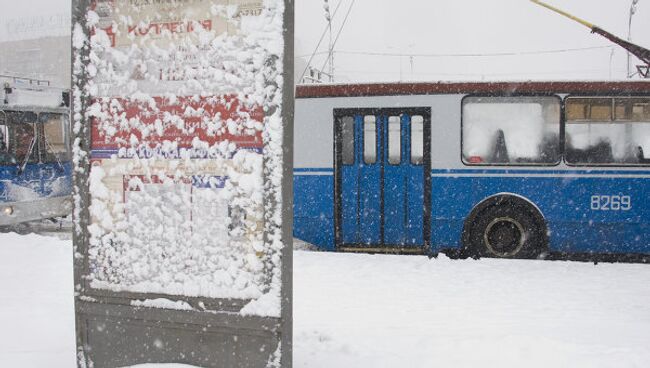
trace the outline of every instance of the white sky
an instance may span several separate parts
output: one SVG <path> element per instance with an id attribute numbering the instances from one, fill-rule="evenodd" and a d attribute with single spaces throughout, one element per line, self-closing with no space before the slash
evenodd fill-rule
<path id="1" fill-rule="evenodd" d="M 71 7 L 71 0 L 0 0 L 0 42 L 10 40 L 30 39 L 39 37 L 69 34 L 69 30 Z"/>
<path id="2" fill-rule="evenodd" d="M 415 54 L 485 53 L 550 50 L 610 46 L 610 42 L 600 36 L 594 35 L 581 25 L 525 0 L 356 0 L 347 23 L 335 48 L 336 51 L 352 51 Z M 410 57 L 388 57 L 335 53 L 335 75 L 338 81 L 423 80 L 574 79 L 610 79 L 620 79 L 626 76 L 626 53 L 618 47 L 547 55 L 447 58 L 414 57 L 412 69 Z M 622 37 L 627 38 L 630 0 L 546 0 L 550 3 Z M 325 27 L 323 0 L 297 0 L 296 9 L 297 48 L 296 55 L 310 55 Z M 633 20 L 632 39 L 641 45 L 650 48 L 650 0 L 640 0 Z M 334 28 L 336 33 L 352 0 L 341 0 L 343 5 L 336 16 Z M 315 64 L 319 69 L 323 64 L 324 56 L 319 56 Z M 327 50 L 327 36 L 320 50 Z M 331 0 L 333 10 L 340 0 Z M 614 54 L 610 64 L 612 49 Z"/>
<path id="3" fill-rule="evenodd" d="M 587 28 L 525 0 L 356 0 L 346 25 L 335 48 L 335 74 L 337 81 L 437 80 L 560 79 L 620 79 L 626 76 L 626 52 L 599 36 L 591 34 Z M 0 0 L 0 41 L 65 34 L 69 28 L 70 0 Z M 627 38 L 630 0 L 546 0 L 621 37 Z M 304 62 L 314 49 L 326 25 L 322 5 L 325 0 L 296 0 L 296 55 L 305 57 L 297 59 L 296 69 L 304 69 Z M 475 54 L 570 49 L 600 46 L 594 50 L 551 54 L 490 57 L 469 57 L 381 56 L 349 54 L 345 51 L 408 54 Z M 632 37 L 635 42 L 650 49 L 650 0 L 639 0 L 637 15 L 633 17 Z M 334 35 L 338 31 L 349 6 L 353 0 L 331 0 L 333 9 L 342 1 L 339 11 L 334 20 Z M 325 55 L 317 55 L 314 65 L 319 68 L 323 65 Z M 319 51 L 327 51 L 327 36 Z"/>

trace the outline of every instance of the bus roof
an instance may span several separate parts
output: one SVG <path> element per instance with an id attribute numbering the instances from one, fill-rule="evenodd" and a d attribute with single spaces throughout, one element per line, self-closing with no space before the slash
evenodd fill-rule
<path id="1" fill-rule="evenodd" d="M 68 114 L 70 110 L 66 107 L 54 107 L 31 105 L 6 105 L 0 104 L 0 111 L 9 112 L 9 111 L 22 112 L 28 111 L 29 112 L 40 113 L 63 114 Z"/>
<path id="2" fill-rule="evenodd" d="M 69 92 L 65 89 L 51 86 L 49 81 L 44 80 L 5 75 L 0 75 L 0 107 L 4 109 L 10 109 L 15 110 L 22 108 L 28 110 L 33 110 L 39 107 L 46 108 L 54 108 L 68 105 Z"/>
<path id="3" fill-rule="evenodd" d="M 340 84 L 320 84 L 298 85 L 296 89 L 296 98 L 351 97 L 378 96 L 423 95 L 446 94 L 482 94 L 505 95 L 530 94 L 556 94 L 563 93 L 570 94 L 615 95 L 638 94 L 650 94 L 650 81 L 640 80 L 636 81 L 534 81 L 512 82 L 472 82 L 390 83 Z"/>

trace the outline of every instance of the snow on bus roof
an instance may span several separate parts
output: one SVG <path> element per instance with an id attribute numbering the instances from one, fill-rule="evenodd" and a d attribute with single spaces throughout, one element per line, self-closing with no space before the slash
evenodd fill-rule
<path id="1" fill-rule="evenodd" d="M 533 81 L 473 82 L 405 82 L 383 83 L 335 84 L 320 84 L 300 85 L 296 86 L 296 98 L 343 97 L 412 95 L 442 94 L 456 94 L 460 93 L 475 94 L 498 94 L 502 95 L 527 94 L 548 94 L 563 93 L 586 94 L 633 94 L 650 93 L 650 80 L 638 80 L 636 81 Z"/>
<path id="2" fill-rule="evenodd" d="M 56 107 L 33 105 L 4 105 L 0 100 L 0 111 L 14 111 L 18 112 L 25 111 L 29 111 L 37 113 L 65 114 L 69 114 L 69 109 L 66 107 Z"/>
<path id="3" fill-rule="evenodd" d="M 0 75 L 0 87 L 3 87 L 0 91 L 0 106 L 5 107 L 10 107 L 15 110 L 18 107 L 24 107 L 28 110 L 35 108 L 56 108 L 65 105 L 64 94 L 67 90 L 63 88 L 51 86 L 49 81 L 8 75 Z"/>

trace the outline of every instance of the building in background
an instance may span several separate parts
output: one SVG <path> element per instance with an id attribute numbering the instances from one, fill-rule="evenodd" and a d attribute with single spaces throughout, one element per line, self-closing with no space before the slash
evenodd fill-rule
<path id="1" fill-rule="evenodd" d="M 0 15 L 0 75 L 5 75 L 44 80 L 49 81 L 53 87 L 70 88 L 70 72 L 71 67 L 70 12 L 59 6 L 50 3 L 36 9 L 27 10 L 23 7 L 30 5 L 15 6 Z"/>
<path id="2" fill-rule="evenodd" d="M 25 77 L 50 81 L 51 85 L 56 87 L 69 88 L 70 84 L 71 59 L 70 54 L 71 41 L 69 36 L 57 36 L 26 40 L 0 42 L 0 74 L 5 75 Z"/>

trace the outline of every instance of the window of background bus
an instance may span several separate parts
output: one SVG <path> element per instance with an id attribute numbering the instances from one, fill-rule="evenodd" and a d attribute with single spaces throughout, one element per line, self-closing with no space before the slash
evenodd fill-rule
<path id="1" fill-rule="evenodd" d="M 38 161 L 38 148 L 35 144 L 30 151 L 30 146 L 35 139 L 36 135 L 35 128 L 35 123 L 38 116 L 32 112 L 8 112 L 7 116 L 10 123 L 10 128 L 13 132 L 13 138 L 9 143 L 9 151 L 14 154 L 18 163 L 21 164 L 25 161 L 27 155 L 29 154 L 28 162 L 33 163 Z"/>
<path id="2" fill-rule="evenodd" d="M 15 165 L 16 161 L 9 151 L 9 133 L 6 114 L 4 111 L 0 111 L 0 165 Z"/>
<path id="3" fill-rule="evenodd" d="M 39 147 L 42 154 L 41 158 L 42 162 L 50 162 L 63 161 L 68 159 L 68 151 L 66 143 L 65 128 L 63 116 L 61 114 L 41 113 L 39 116 L 39 125 L 42 125 L 43 129 L 43 139 L 39 139 Z"/>
<path id="4" fill-rule="evenodd" d="M 643 164 L 650 164 L 650 98 L 644 97 L 597 97 L 591 98 L 585 97 L 575 98 L 569 97 L 566 102 L 566 161 L 570 164 L 638 165 Z"/>
<path id="5" fill-rule="evenodd" d="M 552 96 L 525 97 L 468 97 L 463 100 L 462 113 L 462 159 L 465 164 L 472 165 L 551 165 L 558 164 L 561 158 L 559 138 L 560 132 L 560 98 Z"/>

